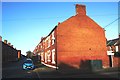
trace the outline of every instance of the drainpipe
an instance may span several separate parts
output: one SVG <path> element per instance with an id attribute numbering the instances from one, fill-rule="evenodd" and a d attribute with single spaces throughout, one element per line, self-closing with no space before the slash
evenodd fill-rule
<path id="1" fill-rule="evenodd" d="M 57 29 L 56 27 L 55 34 L 56 35 L 55 39 L 56 37 L 55 42 L 55 47 L 56 59 L 56 70 L 58 70 L 57 59 Z M 60 24 L 60 23 L 59 22 L 59 24 Z"/>
<path id="2" fill-rule="evenodd" d="M 118 48 L 118 52 L 120 52 L 120 32 L 119 34 L 119 39 Z"/>

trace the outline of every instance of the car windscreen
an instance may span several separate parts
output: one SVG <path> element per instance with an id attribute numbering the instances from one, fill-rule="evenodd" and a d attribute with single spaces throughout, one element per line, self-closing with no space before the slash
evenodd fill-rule
<path id="1" fill-rule="evenodd" d="M 23 63 L 32 63 L 32 61 L 31 60 L 27 60 Z"/>

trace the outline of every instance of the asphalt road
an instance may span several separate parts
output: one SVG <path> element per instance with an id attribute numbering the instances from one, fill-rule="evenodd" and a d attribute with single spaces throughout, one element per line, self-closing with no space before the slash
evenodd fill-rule
<path id="1" fill-rule="evenodd" d="M 24 70 L 22 69 L 22 65 L 24 61 L 26 58 L 22 58 L 20 61 L 12 62 L 10 62 L 10 63 L 3 66 L 2 69 L 2 78 L 33 78 L 34 76 L 33 77 L 34 73 L 29 72 L 32 70 Z"/>
<path id="2" fill-rule="evenodd" d="M 24 70 L 22 69 L 22 65 L 25 59 L 26 58 L 22 58 L 20 61 L 16 62 L 11 62 L 10 64 L 6 64 L 2 69 L 2 76 L 3 80 L 5 78 L 34 78 L 32 79 L 37 78 L 37 79 L 46 78 L 113 78 L 120 79 L 119 77 L 120 73 L 120 72 L 115 69 L 113 71 L 112 69 L 108 70 L 103 70 L 95 72 L 91 72 L 87 73 L 81 72 L 77 71 L 79 72 L 74 72 L 74 71 L 71 73 L 65 73 L 65 71 L 62 71 L 64 72 L 55 69 L 49 68 L 41 64 L 37 65 L 35 66 L 37 66 L 36 69 L 32 70 Z"/>
<path id="3" fill-rule="evenodd" d="M 66 73 L 66 71 L 61 72 L 63 71 L 56 71 L 55 69 L 51 69 L 43 67 L 42 68 L 38 68 L 32 71 L 35 72 L 36 72 L 36 73 L 39 77 L 40 78 L 111 78 L 112 79 L 113 78 L 115 80 L 116 79 L 120 79 L 120 72 L 116 70 L 112 71 L 102 71 L 88 72 L 78 72 L 80 71 L 75 72 L 75 71 L 68 73 Z"/>

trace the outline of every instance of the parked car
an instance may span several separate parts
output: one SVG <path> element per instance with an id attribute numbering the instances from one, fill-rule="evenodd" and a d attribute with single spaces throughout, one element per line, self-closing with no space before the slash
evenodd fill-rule
<path id="1" fill-rule="evenodd" d="M 22 65 L 24 70 L 31 70 L 35 69 L 35 65 L 34 65 L 32 60 L 31 59 L 27 59 L 23 64 L 24 65 Z"/>
<path id="2" fill-rule="evenodd" d="M 33 60 L 30 58 L 26 58 L 26 60 Z"/>

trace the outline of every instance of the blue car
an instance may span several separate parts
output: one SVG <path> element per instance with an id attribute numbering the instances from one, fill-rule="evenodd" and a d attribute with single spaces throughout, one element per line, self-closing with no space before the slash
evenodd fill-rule
<path id="1" fill-rule="evenodd" d="M 26 60 L 23 64 L 23 69 L 26 70 L 31 70 L 35 69 L 35 65 L 34 65 L 32 60 Z"/>

